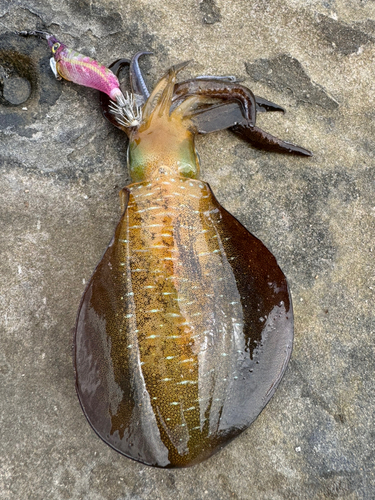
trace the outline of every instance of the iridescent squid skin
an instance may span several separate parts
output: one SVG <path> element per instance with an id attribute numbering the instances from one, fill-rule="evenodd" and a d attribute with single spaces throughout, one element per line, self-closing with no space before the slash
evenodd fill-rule
<path id="1" fill-rule="evenodd" d="M 129 170 L 133 182 L 121 191 L 123 213 L 112 240 L 89 282 L 80 304 L 75 331 L 75 353 L 76 389 L 84 413 L 95 432 L 111 447 L 128 457 L 148 465 L 160 467 L 184 467 L 196 464 L 209 457 L 247 428 L 256 418 L 272 396 L 285 370 L 291 354 L 293 335 L 293 311 L 287 281 L 271 252 L 237 220 L 219 204 L 207 183 L 199 179 L 199 163 L 193 142 L 197 131 L 192 122 L 194 103 L 199 102 L 201 96 L 189 96 L 170 112 L 178 68 L 171 68 L 143 105 L 141 125 L 129 129 Z"/>

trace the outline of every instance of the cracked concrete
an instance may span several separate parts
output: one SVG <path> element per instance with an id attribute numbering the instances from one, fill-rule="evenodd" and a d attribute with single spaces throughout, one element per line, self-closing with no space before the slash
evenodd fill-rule
<path id="1" fill-rule="evenodd" d="M 0 0 L 0 171 L 1 234 L 0 341 L 0 499 L 86 499 L 90 500 L 167 499 L 373 499 L 375 495 L 374 421 L 374 262 L 375 90 L 373 72 L 375 61 L 375 5 L 367 1 L 232 1 L 109 1 L 62 0 L 56 4 Z M 145 48 L 155 53 L 141 62 L 150 87 L 173 62 L 194 59 L 181 77 L 199 74 L 234 74 L 256 93 L 285 107 L 286 114 L 261 114 L 256 124 L 277 136 L 313 150 L 313 158 L 298 158 L 257 151 L 227 132 L 200 137 L 197 144 L 202 162 L 202 178 L 209 182 L 220 202 L 272 250 L 290 283 L 295 313 L 295 343 L 291 362 L 277 393 L 255 423 L 221 452 L 205 462 L 187 470 L 167 471 L 148 468 L 118 455 L 98 439 L 85 420 L 75 394 L 71 353 L 72 331 L 81 293 L 110 239 L 119 216 L 118 190 L 127 183 L 125 136 L 101 118 L 96 91 L 55 80 L 49 68 L 49 50 L 42 41 L 13 35 L 8 31 L 39 28 L 52 32 L 68 45 L 106 64 Z M 19 88 L 19 95 L 9 85 L 9 77 L 29 80 L 32 89 Z"/>

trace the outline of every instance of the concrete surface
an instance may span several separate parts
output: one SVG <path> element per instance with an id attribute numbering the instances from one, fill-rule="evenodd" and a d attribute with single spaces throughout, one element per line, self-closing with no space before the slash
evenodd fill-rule
<path id="1" fill-rule="evenodd" d="M 106 63 L 144 48 L 156 54 L 141 61 L 150 87 L 171 63 L 194 59 L 181 77 L 198 74 L 235 74 L 256 93 L 285 107 L 287 113 L 260 115 L 257 124 L 269 132 L 313 150 L 313 158 L 296 158 L 254 150 L 227 131 L 198 139 L 203 169 L 202 178 L 209 182 L 221 203 L 267 245 L 277 258 L 290 283 L 295 309 L 295 344 L 291 362 L 276 395 L 254 424 L 220 453 L 194 468 L 172 471 L 151 469 L 118 455 L 97 438 L 83 416 L 75 392 L 71 355 L 72 331 L 81 294 L 114 229 L 119 214 L 118 191 L 127 181 L 125 136 L 101 118 L 96 91 L 55 80 L 48 67 L 49 50 L 41 40 L 16 38 L 0 24 L 2 99 L 0 103 L 1 235 L 0 334 L 0 499 L 61 499 L 118 500 L 139 499 L 257 499 L 375 499 L 374 454 L 375 423 L 374 404 L 374 270 L 375 162 L 374 123 L 375 3 L 367 0 L 272 0 L 194 0 L 183 2 L 175 0 L 60 0 L 56 2 L 0 0 L 0 21 L 11 29 L 47 29 L 71 46 Z"/>

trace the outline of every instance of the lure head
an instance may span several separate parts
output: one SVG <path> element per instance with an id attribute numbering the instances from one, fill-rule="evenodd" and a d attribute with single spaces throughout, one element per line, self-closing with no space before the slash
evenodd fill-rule
<path id="1" fill-rule="evenodd" d="M 66 49 L 66 46 L 57 40 L 57 39 L 54 35 L 50 34 L 45 34 L 45 37 L 47 41 L 53 55 L 54 56 L 50 58 L 50 66 L 56 78 L 61 80 L 63 76 L 59 72 L 57 68 L 56 64 L 59 60 L 61 52 L 65 49 Z"/>
<path id="2" fill-rule="evenodd" d="M 192 178 L 199 178 L 199 161 L 194 142 L 196 132 L 191 124 L 189 112 L 191 105 L 186 101 L 171 112 L 172 98 L 177 72 L 184 67 L 186 63 L 170 68 L 167 73 L 159 82 L 142 109 L 142 120 L 139 126 L 127 131 L 129 136 L 128 159 L 130 174 L 133 182 L 141 182 L 150 178 L 157 174 L 160 168 L 167 168 L 173 175 Z"/>
<path id="3" fill-rule="evenodd" d="M 52 53 L 55 60 L 57 61 L 61 52 L 66 48 L 66 45 L 65 45 L 57 40 L 57 38 L 53 35 L 47 35 L 46 37 L 47 41 Z"/>

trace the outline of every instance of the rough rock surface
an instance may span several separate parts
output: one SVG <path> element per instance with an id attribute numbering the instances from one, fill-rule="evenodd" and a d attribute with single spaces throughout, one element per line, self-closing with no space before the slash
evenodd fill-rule
<path id="1" fill-rule="evenodd" d="M 375 499 L 374 310 L 375 120 L 375 3 L 367 1 L 235 0 L 176 1 L 64 0 L 53 2 L 0 0 L 0 198 L 1 202 L 0 368 L 0 499 L 57 499 L 121 500 L 232 499 Z M 220 202 L 271 249 L 289 280 L 295 310 L 295 344 L 291 362 L 277 393 L 253 425 L 217 455 L 193 468 L 174 471 L 156 470 L 124 458 L 102 443 L 89 427 L 76 398 L 71 356 L 72 330 L 80 297 L 93 269 L 109 241 L 119 215 L 118 190 L 127 183 L 125 137 L 101 118 L 96 91 L 55 80 L 49 68 L 49 50 L 41 40 L 15 36 L 8 30 L 37 29 L 49 30 L 70 46 L 106 63 L 144 48 L 155 53 L 141 62 L 150 86 L 175 62 L 194 59 L 183 74 L 235 74 L 257 94 L 285 106 L 286 114 L 260 114 L 257 124 L 271 133 L 313 150 L 313 158 L 299 158 L 254 150 L 226 131 L 198 139 L 204 179 L 210 183 Z"/>

